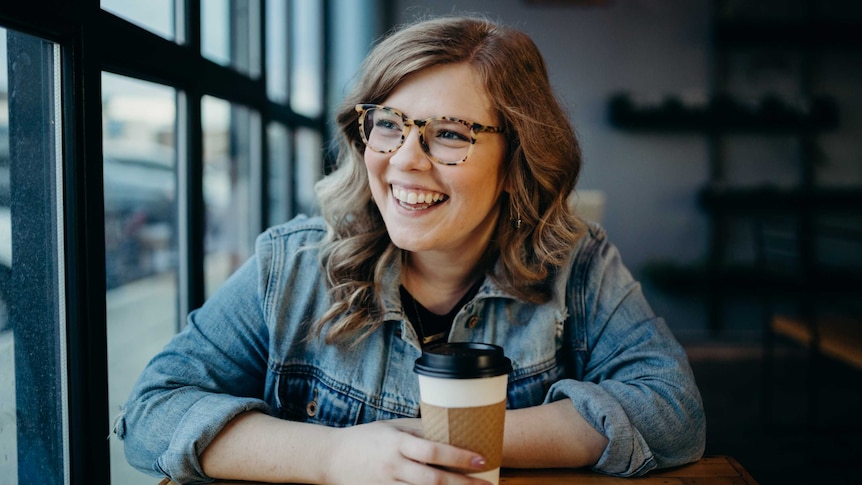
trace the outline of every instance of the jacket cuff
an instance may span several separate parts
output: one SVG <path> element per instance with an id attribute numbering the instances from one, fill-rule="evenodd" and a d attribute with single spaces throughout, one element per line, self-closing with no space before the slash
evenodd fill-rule
<path id="1" fill-rule="evenodd" d="M 600 385 L 594 383 L 565 379 L 552 385 L 545 399 L 545 404 L 569 398 L 578 412 L 592 427 L 608 439 L 608 444 L 598 461 L 591 469 L 604 474 L 625 477 L 642 475 L 655 468 L 657 464 L 645 440 L 638 430 L 633 426 L 624 410 L 617 400 Z"/>
<path id="2" fill-rule="evenodd" d="M 186 412 L 172 435 L 168 449 L 159 457 L 156 466 L 166 475 L 178 483 L 206 483 L 214 481 L 205 475 L 198 457 L 214 439 L 227 423 L 242 413 L 253 410 L 269 413 L 269 406 L 262 399 L 242 398 L 221 394 L 211 394 L 199 400 Z"/>

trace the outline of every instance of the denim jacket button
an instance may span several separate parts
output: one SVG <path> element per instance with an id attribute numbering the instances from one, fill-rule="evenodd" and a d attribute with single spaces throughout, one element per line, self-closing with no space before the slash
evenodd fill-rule
<path id="1" fill-rule="evenodd" d="M 317 401 L 318 393 L 317 389 L 314 389 L 314 396 L 312 400 L 308 402 L 306 408 L 306 412 L 309 417 L 314 417 L 316 414 L 318 409 L 318 405 Z"/>
<path id="2" fill-rule="evenodd" d="M 474 329 L 477 325 L 479 320 L 478 316 L 473 315 L 475 316 L 470 317 L 470 318 L 467 323 L 467 328 L 472 329 Z"/>

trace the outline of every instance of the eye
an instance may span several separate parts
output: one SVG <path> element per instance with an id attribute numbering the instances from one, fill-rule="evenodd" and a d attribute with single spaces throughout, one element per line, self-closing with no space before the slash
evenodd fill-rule
<path id="1" fill-rule="evenodd" d="M 458 145 L 469 144 L 472 140 L 470 129 L 466 126 L 457 122 L 436 120 L 429 124 L 427 129 L 430 139 L 449 146 Z"/>
<path id="2" fill-rule="evenodd" d="M 455 131 L 447 130 L 442 130 L 435 133 L 436 138 L 448 140 L 453 141 L 462 141 L 469 142 L 470 138 L 468 134 L 467 135 Z"/>
<path id="3" fill-rule="evenodd" d="M 373 130 L 380 132 L 397 132 L 399 135 L 403 130 L 402 121 L 401 117 L 390 111 L 382 109 L 373 109 L 367 114 L 371 118 Z"/>
<path id="4" fill-rule="evenodd" d="M 393 120 L 384 118 L 382 119 L 378 119 L 374 121 L 374 129 L 392 130 L 401 131 L 401 126 Z"/>

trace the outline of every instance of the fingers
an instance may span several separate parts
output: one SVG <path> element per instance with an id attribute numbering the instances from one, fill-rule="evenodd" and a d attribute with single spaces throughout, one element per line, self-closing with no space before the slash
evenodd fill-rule
<path id="1" fill-rule="evenodd" d="M 462 470 L 468 472 L 481 470 L 486 464 L 485 459 L 479 454 L 449 445 L 430 441 L 410 436 L 405 436 L 400 445 L 400 451 L 403 456 L 416 462 Z"/>
<path id="2" fill-rule="evenodd" d="M 402 467 L 398 476 L 398 481 L 404 483 L 417 485 L 490 485 L 486 481 L 474 478 L 461 474 L 410 461 Z"/>
<path id="3" fill-rule="evenodd" d="M 421 420 L 417 418 L 401 418 L 399 419 L 389 420 L 387 422 L 400 431 L 402 431 L 421 438 L 424 436 Z"/>

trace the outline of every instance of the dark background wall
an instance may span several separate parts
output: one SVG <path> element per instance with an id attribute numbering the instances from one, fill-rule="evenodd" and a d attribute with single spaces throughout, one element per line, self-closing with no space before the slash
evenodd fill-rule
<path id="1" fill-rule="evenodd" d="M 734 46 L 714 42 L 715 23 L 721 19 L 805 22 L 815 15 L 828 21 L 850 22 L 850 27 L 836 34 L 849 36 L 862 21 L 862 8 L 850 1 L 763 1 L 755 2 L 688 0 L 529 1 L 525 0 L 467 1 L 401 0 L 394 2 L 399 23 L 430 14 L 480 12 L 530 33 L 546 58 L 552 83 L 567 107 L 582 144 L 585 162 L 579 188 L 601 190 L 605 195 L 603 223 L 631 270 L 644 284 L 652 305 L 665 317 L 680 339 L 690 341 L 719 338 L 750 341 L 760 338 L 758 301 L 733 297 L 721 301 L 721 332 L 710 332 L 710 303 L 702 292 L 670 290 L 652 277 L 655 267 L 699 268 L 709 262 L 714 215 L 704 210 L 698 199 L 709 182 L 716 186 L 747 189 L 768 187 L 791 190 L 804 186 L 856 190 L 862 183 L 862 53 L 857 40 L 846 46 L 841 36 L 822 43 L 822 32 L 803 28 L 777 34 L 765 46 L 761 40 Z M 827 95 L 838 107 L 838 125 L 816 133 L 813 144 L 804 145 L 797 130 L 768 134 L 755 130 L 735 130 L 710 141 L 705 130 L 624 129 L 609 122 L 609 104 L 612 97 L 623 92 L 638 107 L 657 107 L 670 98 L 690 107 L 705 107 L 717 92 L 727 92 L 745 108 L 757 109 L 768 95 L 778 98 L 786 107 L 804 109 L 812 95 Z M 723 265 L 750 265 L 756 256 L 750 218 L 744 205 L 725 229 Z M 821 256 L 839 265 L 859 260 L 852 250 L 821 249 Z M 840 225 L 859 231 L 859 215 L 841 218 Z M 677 287 L 697 287 L 696 283 L 684 279 Z M 715 162 L 722 168 L 720 180 L 713 173 Z M 805 163 L 813 167 L 813 174 L 803 175 Z"/>

